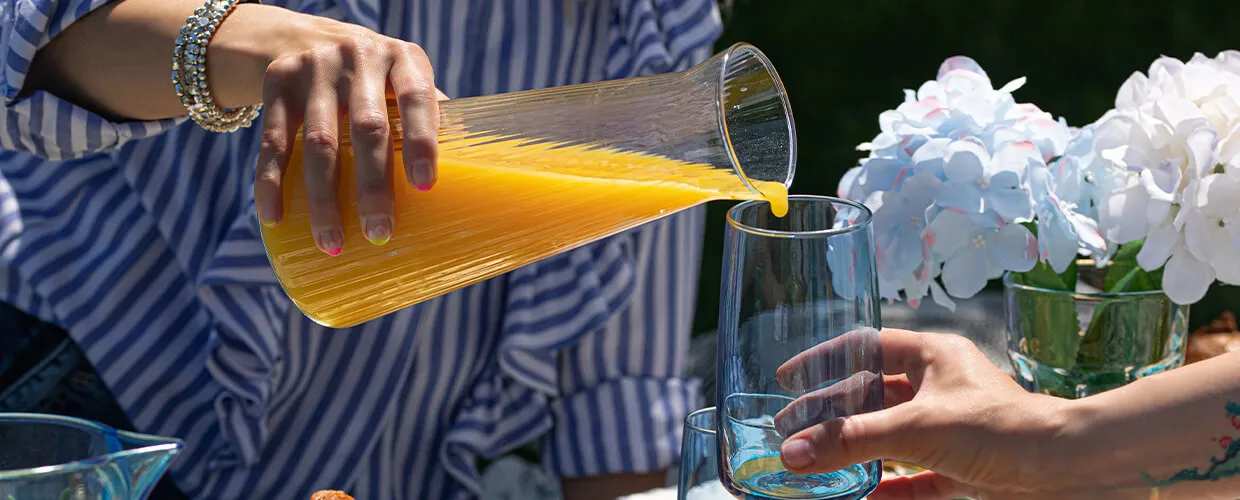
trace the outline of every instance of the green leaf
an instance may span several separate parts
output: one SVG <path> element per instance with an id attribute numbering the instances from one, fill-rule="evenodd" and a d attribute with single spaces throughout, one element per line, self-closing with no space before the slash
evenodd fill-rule
<path id="1" fill-rule="evenodd" d="M 1076 286 L 1078 270 L 1075 260 L 1063 273 L 1055 273 L 1050 265 L 1042 262 L 1037 262 L 1032 270 L 1021 273 L 1013 273 L 1013 279 L 1018 283 L 1028 286 L 1052 290 L 1073 291 Z"/>
<path id="2" fill-rule="evenodd" d="M 1110 293 L 1152 291 L 1161 289 L 1162 268 L 1151 272 L 1143 270 L 1138 264 L 1136 258 L 1143 245 L 1142 240 L 1122 245 L 1114 257 L 1107 271 L 1104 284 L 1104 290 Z"/>

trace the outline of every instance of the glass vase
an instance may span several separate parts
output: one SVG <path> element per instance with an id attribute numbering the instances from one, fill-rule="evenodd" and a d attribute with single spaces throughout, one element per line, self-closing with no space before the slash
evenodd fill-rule
<path id="1" fill-rule="evenodd" d="M 1123 386 L 1143 377 L 1163 372 L 1183 364 L 1187 343 L 1189 306 L 1176 304 L 1160 291 L 1106 293 L 1090 290 L 1088 286 L 1079 286 L 1077 291 L 1052 290 L 1021 284 L 1010 273 L 1004 279 L 1008 350 L 1018 382 L 1028 390 L 1065 398 L 1081 398 Z"/>

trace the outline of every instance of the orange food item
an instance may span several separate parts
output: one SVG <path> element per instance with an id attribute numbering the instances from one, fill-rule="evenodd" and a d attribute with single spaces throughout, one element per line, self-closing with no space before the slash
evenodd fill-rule
<path id="1" fill-rule="evenodd" d="M 396 231 L 386 245 L 373 245 L 365 239 L 357 214 L 356 191 L 351 147 L 341 146 L 339 197 L 345 226 L 343 252 L 331 257 L 316 249 L 311 232 L 302 169 L 301 142 L 295 144 L 285 181 L 285 216 L 277 226 L 262 228 L 264 242 L 276 273 L 289 297 L 313 320 L 331 327 L 353 326 L 650 221 L 711 200 L 732 199 L 768 199 L 776 216 L 787 211 L 787 189 L 780 183 L 753 183 L 762 194 L 753 193 L 732 171 L 650 155 L 542 142 L 440 136 L 439 182 L 429 192 L 419 192 L 406 182 L 398 147 L 395 160 Z"/>
<path id="2" fill-rule="evenodd" d="M 1226 311 L 1211 323 L 1200 328 L 1189 336 L 1186 358 L 1186 364 L 1200 361 L 1231 352 L 1240 350 L 1240 330 L 1238 330 L 1235 316 L 1230 311 Z"/>
<path id="3" fill-rule="evenodd" d="M 323 490 L 314 493 L 311 497 L 311 500 L 354 500 L 354 498 L 347 494 L 341 491 L 331 490 Z"/>

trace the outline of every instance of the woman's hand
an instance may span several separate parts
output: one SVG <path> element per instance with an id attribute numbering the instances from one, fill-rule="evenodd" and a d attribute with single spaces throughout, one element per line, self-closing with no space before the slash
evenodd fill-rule
<path id="1" fill-rule="evenodd" d="M 778 372 L 780 383 L 790 390 L 800 391 L 828 380 L 805 375 L 822 366 L 824 359 L 844 359 L 833 352 L 881 342 L 884 373 L 884 411 L 806 422 L 804 416 L 823 415 L 822 408 L 848 407 L 849 398 L 864 397 L 867 383 L 856 376 L 800 398 L 776 417 L 776 427 L 792 434 L 782 445 L 781 453 L 785 467 L 796 473 L 828 472 L 873 459 L 892 459 L 914 463 L 933 471 L 884 481 L 869 499 L 892 499 L 1017 498 L 1072 497 L 1056 491 L 1055 466 L 1049 452 L 1062 446 L 1057 440 L 1065 426 L 1064 400 L 1026 392 L 966 339 L 956 336 L 887 329 L 879 336 L 872 330 L 855 331 L 820 345 L 789 360 Z"/>
<path id="2" fill-rule="evenodd" d="M 438 93 L 429 59 L 419 45 L 383 36 L 358 26 L 305 15 L 306 28 L 294 31 L 303 34 L 286 42 L 267 68 L 263 88 L 263 129 L 254 192 L 259 218 L 266 225 L 278 224 L 283 216 L 282 184 L 298 128 L 303 127 L 304 177 L 309 203 L 308 208 L 314 240 L 322 251 L 334 256 L 342 250 L 344 238 L 337 190 L 341 141 L 338 133 L 339 117 L 347 114 L 354 161 L 361 226 L 368 241 L 383 245 L 391 236 L 394 226 L 392 131 L 385 101 L 389 93 L 395 96 L 400 114 L 404 167 L 407 179 L 419 190 L 429 190 L 437 180 L 437 139 L 439 124 Z"/>

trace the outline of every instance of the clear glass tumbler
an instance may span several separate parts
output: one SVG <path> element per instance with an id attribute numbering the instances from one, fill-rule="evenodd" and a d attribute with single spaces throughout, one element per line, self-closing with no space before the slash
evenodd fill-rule
<path id="1" fill-rule="evenodd" d="M 861 203 L 821 196 L 791 196 L 786 217 L 775 217 L 765 201 L 745 202 L 734 207 L 728 214 L 719 327 L 720 337 L 717 387 L 720 472 L 723 484 L 737 496 L 762 499 L 863 499 L 881 479 L 881 463 L 877 461 L 854 465 L 830 474 L 796 475 L 784 469 L 778 453 L 783 440 L 801 428 L 836 418 L 883 409 L 882 360 L 879 339 L 880 311 L 870 213 Z M 779 369 L 795 355 L 821 345 L 793 374 Z M 794 412 L 796 426 L 774 425 L 779 412 Z"/>
<path id="2" fill-rule="evenodd" d="M 717 444 L 715 427 L 716 423 L 715 407 L 708 407 L 694 412 L 687 416 L 684 423 L 682 453 L 679 471 L 678 500 L 731 500 L 736 498 L 719 482 Z"/>

